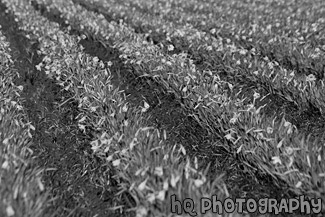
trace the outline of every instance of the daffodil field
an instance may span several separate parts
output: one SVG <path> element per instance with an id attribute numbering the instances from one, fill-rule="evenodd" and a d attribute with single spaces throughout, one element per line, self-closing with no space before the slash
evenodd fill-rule
<path id="1" fill-rule="evenodd" d="M 261 216 L 325 216 L 325 211 L 325 26 L 325 3 L 321 0 L 279 0 L 269 1 L 247 0 L 132 0 L 0 0 L 0 105 L 0 216 L 114 216 L 118 217 L 175 216 L 225 216 L 230 217 Z M 269 197 L 278 202 L 304 196 L 307 200 L 318 199 L 322 201 L 316 212 L 306 213 L 297 209 L 292 212 L 278 207 L 265 213 L 244 205 L 244 210 L 234 210 L 230 212 L 202 212 L 202 201 L 214 196 L 224 202 L 230 199 L 250 199 L 258 201 Z M 190 200 L 192 206 L 188 209 L 184 206 L 181 213 L 174 212 L 175 197 L 179 201 Z"/>

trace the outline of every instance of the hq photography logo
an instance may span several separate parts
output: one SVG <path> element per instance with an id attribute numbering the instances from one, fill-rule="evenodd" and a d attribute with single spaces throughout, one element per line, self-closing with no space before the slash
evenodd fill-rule
<path id="1" fill-rule="evenodd" d="M 309 200 L 303 196 L 299 196 L 299 198 L 285 199 L 284 198 L 279 201 L 273 198 L 265 198 L 257 200 L 253 199 L 239 198 L 234 199 L 228 198 L 223 201 L 218 200 L 214 194 L 211 198 L 206 198 L 204 197 L 199 200 L 199 204 L 195 204 L 193 200 L 189 198 L 182 200 L 178 200 L 175 195 L 170 195 L 171 203 L 170 208 L 172 213 L 179 215 L 185 213 L 191 216 L 196 216 L 200 214 L 205 214 L 211 212 L 217 214 L 233 213 L 236 212 L 240 214 L 247 213 L 255 213 L 257 212 L 261 214 L 274 213 L 272 214 L 286 213 L 290 214 L 294 213 L 311 214 L 319 214 L 322 210 L 322 201 L 320 198 L 314 199 Z"/>

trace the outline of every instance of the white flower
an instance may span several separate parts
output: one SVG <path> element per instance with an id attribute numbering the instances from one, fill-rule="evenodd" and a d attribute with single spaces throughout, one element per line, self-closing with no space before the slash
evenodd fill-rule
<path id="1" fill-rule="evenodd" d="M 100 60 L 99 59 L 96 55 L 94 58 L 93 56 L 93 62 L 96 63 Z"/>
<path id="2" fill-rule="evenodd" d="M 247 50 L 243 49 L 238 52 L 242 55 L 245 55 L 247 52 Z"/>
<path id="3" fill-rule="evenodd" d="M 41 70 L 42 63 L 39 63 L 39 64 L 35 66 L 38 71 L 42 71 Z"/>
<path id="4" fill-rule="evenodd" d="M 186 151 L 184 147 L 185 146 L 180 145 L 180 149 L 183 155 L 186 155 Z"/>
<path id="5" fill-rule="evenodd" d="M 279 156 L 275 156 L 273 157 L 272 158 L 272 163 L 275 164 L 282 164 L 281 160 Z"/>
<path id="6" fill-rule="evenodd" d="M 195 181 L 194 179 L 194 185 L 199 188 L 200 187 L 204 184 L 204 181 L 200 179 L 196 179 Z"/>
<path id="7" fill-rule="evenodd" d="M 286 146 L 285 151 L 287 155 L 292 155 L 293 153 L 293 149 L 291 147 L 287 147 Z"/>
<path id="8" fill-rule="evenodd" d="M 127 104 L 125 104 L 122 109 L 123 112 L 127 112 L 128 109 Z"/>
<path id="9" fill-rule="evenodd" d="M 164 201 L 165 197 L 165 193 L 167 193 L 163 190 L 161 191 L 159 191 L 158 196 L 157 194 L 156 199 L 161 200 L 159 201 Z"/>
<path id="10" fill-rule="evenodd" d="M 148 193 L 147 200 L 148 201 L 152 204 L 155 200 L 156 198 L 155 199 L 155 194 L 154 193 L 150 193 L 149 195 Z"/>
<path id="11" fill-rule="evenodd" d="M 2 167 L 4 169 L 8 169 L 9 168 L 9 164 L 7 160 L 3 162 Z"/>
<path id="12" fill-rule="evenodd" d="M 173 173 L 171 176 L 171 178 L 170 182 L 171 186 L 175 188 L 177 183 L 180 179 L 180 176 L 179 175 L 175 176 Z"/>
<path id="13" fill-rule="evenodd" d="M 283 144 L 284 140 L 283 138 L 277 145 L 277 148 L 281 148 Z"/>
<path id="14" fill-rule="evenodd" d="M 6 209 L 7 216 L 14 216 L 15 215 L 15 211 L 13 210 L 12 206 L 9 205 Z"/>
<path id="15" fill-rule="evenodd" d="M 116 159 L 118 160 L 115 160 L 112 162 L 113 166 L 119 166 L 121 160 L 120 159 Z"/>
<path id="16" fill-rule="evenodd" d="M 166 192 L 167 191 L 169 186 L 168 181 L 168 179 L 167 179 L 164 181 L 163 188 Z"/>
<path id="17" fill-rule="evenodd" d="M 168 45 L 168 51 L 173 51 L 174 50 L 174 46 L 172 45 Z"/>
<path id="18" fill-rule="evenodd" d="M 228 134 L 224 137 L 228 140 L 230 140 L 234 139 L 231 134 L 231 133 Z"/>
<path id="19" fill-rule="evenodd" d="M 23 90 L 23 86 L 21 85 L 16 87 L 21 91 Z"/>
<path id="20" fill-rule="evenodd" d="M 111 155 L 107 157 L 106 160 L 107 162 L 111 162 L 113 159 L 113 155 Z M 105 150 L 106 150 L 106 149 L 105 148 Z"/>
<path id="21" fill-rule="evenodd" d="M 229 122 L 232 124 L 236 123 L 237 119 L 234 117 L 232 118 L 231 118 Z"/>
<path id="22" fill-rule="evenodd" d="M 146 183 L 148 179 L 147 177 L 141 184 L 140 182 L 140 185 L 138 187 L 139 190 L 142 191 L 146 188 Z"/>
<path id="23" fill-rule="evenodd" d="M 308 74 L 310 75 L 306 76 L 306 81 L 315 81 L 316 79 L 316 77 L 312 74 Z"/>
<path id="24" fill-rule="evenodd" d="M 146 112 L 149 108 L 150 107 L 148 103 L 146 102 L 144 102 L 144 106 L 141 111 L 144 112 Z"/>
<path id="25" fill-rule="evenodd" d="M 255 91 L 253 96 L 255 100 L 256 99 L 260 98 L 260 94 L 256 92 Z"/>
<path id="26" fill-rule="evenodd" d="M 296 185 L 296 186 L 294 187 L 299 188 L 302 186 L 302 182 L 300 180 Z"/>
<path id="27" fill-rule="evenodd" d="M 230 119 L 230 123 L 234 124 L 237 120 L 240 115 L 241 114 L 234 113 L 234 116 Z"/>
<path id="28" fill-rule="evenodd" d="M 284 126 L 287 127 L 291 126 L 291 123 L 287 121 L 285 121 Z"/>
<path id="29" fill-rule="evenodd" d="M 161 167 L 156 167 L 154 171 L 154 175 L 155 174 L 159 176 L 162 176 L 163 174 L 163 168 Z"/>

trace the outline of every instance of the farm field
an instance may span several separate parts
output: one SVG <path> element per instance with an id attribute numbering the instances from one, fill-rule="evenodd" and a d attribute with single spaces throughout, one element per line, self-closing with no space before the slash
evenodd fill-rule
<path id="1" fill-rule="evenodd" d="M 222 216 L 233 217 L 256 216 L 325 216 L 325 23 L 325 2 L 321 0 L 280 0 L 268 1 L 246 0 L 124 0 L 0 0 L 0 143 L 0 216 L 86 216 L 107 217 L 188 216 Z M 265 212 L 243 204 L 243 210 L 224 208 L 223 213 L 202 212 L 202 199 L 215 197 L 222 202 L 239 199 L 262 201 L 267 198 L 279 203 Z M 310 212 L 283 206 L 282 202 L 303 197 L 313 205 Z M 178 213 L 171 211 L 176 198 L 180 202 L 190 198 L 191 207 Z"/>

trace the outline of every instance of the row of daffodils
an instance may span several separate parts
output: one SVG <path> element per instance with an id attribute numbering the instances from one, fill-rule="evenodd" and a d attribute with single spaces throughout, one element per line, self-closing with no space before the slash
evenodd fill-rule
<path id="1" fill-rule="evenodd" d="M 42 169 L 33 167 L 33 162 L 31 158 L 31 153 L 29 147 L 32 136 L 31 131 L 36 129 L 28 122 L 26 114 L 22 105 L 22 100 L 21 95 L 24 87 L 15 85 L 14 80 L 18 77 L 18 73 L 14 68 L 14 63 L 11 56 L 12 52 L 9 47 L 9 43 L 6 37 L 2 34 L 0 25 L 0 130 L 0 191 L 0 216 L 33 216 L 40 217 L 45 207 L 38 204 L 45 204 L 48 199 L 47 194 L 41 180 Z"/>
<path id="2" fill-rule="evenodd" d="M 122 5 L 113 0 L 109 1 L 94 0 L 90 1 L 78 0 L 75 1 L 89 7 L 96 8 L 101 13 L 109 16 L 116 20 L 121 18 L 137 31 L 141 31 L 145 35 L 150 35 L 154 38 L 156 34 L 163 35 L 160 42 L 165 52 L 172 53 L 174 49 L 188 54 L 200 70 L 202 74 L 207 73 L 213 75 L 220 75 L 221 79 L 237 87 L 231 93 L 237 97 L 238 91 L 242 98 L 246 97 L 251 103 L 254 99 L 250 96 L 255 92 L 259 94 L 263 100 L 260 105 L 272 100 L 280 102 L 274 105 L 276 110 L 284 104 L 290 104 L 286 111 L 296 110 L 301 111 L 308 107 L 310 102 L 322 111 L 324 110 L 324 100 L 320 97 L 324 95 L 323 80 L 317 82 L 315 75 L 311 74 L 303 76 L 299 76 L 295 70 L 289 70 L 275 60 L 271 60 L 252 45 L 251 50 L 236 46 L 230 39 L 225 40 L 194 28 L 192 24 L 178 24 L 166 21 L 158 17 L 137 11 L 135 7 L 130 8 L 130 5 Z M 290 112 L 288 119 L 295 120 L 294 113 Z M 199 91 L 206 81 L 203 81 L 198 84 Z M 210 92 L 215 89 L 212 83 Z M 132 13 L 125 13 L 128 11 L 132 11 Z M 258 80 L 263 82 L 255 82 Z"/>

